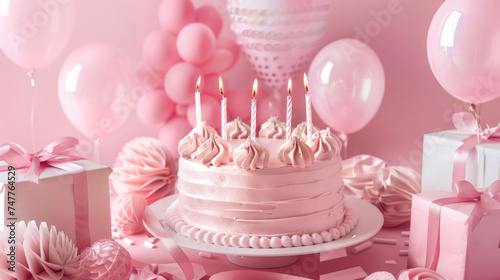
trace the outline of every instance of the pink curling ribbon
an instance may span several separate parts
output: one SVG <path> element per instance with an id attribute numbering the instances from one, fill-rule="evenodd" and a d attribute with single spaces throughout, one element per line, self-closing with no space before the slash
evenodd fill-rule
<path id="1" fill-rule="evenodd" d="M 471 135 L 462 141 L 462 145 L 455 151 L 453 173 L 453 183 L 463 180 L 465 180 L 467 159 L 470 152 L 474 149 L 477 144 L 483 143 L 500 142 L 500 130 L 498 126 L 493 128 L 486 128 L 485 130 L 481 130 L 478 126 L 475 118 L 473 114 L 469 112 L 461 112 L 453 114 L 453 122 L 455 127 L 460 133 L 471 134 Z M 479 138 L 477 137 L 478 133 L 479 129 Z"/>
<path id="2" fill-rule="evenodd" d="M 67 171 L 73 173 L 73 194 L 75 214 L 75 223 L 76 245 L 80 252 L 91 245 L 90 238 L 89 220 L 88 211 L 88 190 L 86 173 L 84 168 L 71 162 L 82 158 L 74 155 L 78 144 L 78 140 L 72 137 L 64 137 L 56 140 L 34 154 L 29 153 L 18 144 L 12 143 L 0 148 L 0 161 L 4 161 L 6 165 L 0 165 L 0 172 L 8 171 L 9 166 L 13 166 L 18 170 L 26 170 L 25 178 L 38 184 L 40 175 L 44 169 L 51 167 Z"/>
<path id="3" fill-rule="evenodd" d="M 436 269 L 440 251 L 440 219 L 442 206 L 456 203 L 469 202 L 476 203 L 466 223 L 468 223 L 472 232 L 481 220 L 485 213 L 500 212 L 500 179 L 492 183 L 487 189 L 481 192 L 476 189 L 469 181 L 459 181 L 454 184 L 453 191 L 454 197 L 445 198 L 434 200 L 431 204 L 429 214 L 427 250 L 425 267 L 434 270 Z"/>

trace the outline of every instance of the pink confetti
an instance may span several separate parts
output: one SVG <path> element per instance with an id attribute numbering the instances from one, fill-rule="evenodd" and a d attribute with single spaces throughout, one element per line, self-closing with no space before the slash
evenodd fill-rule
<path id="1" fill-rule="evenodd" d="M 348 256 L 345 248 L 341 248 L 336 250 L 323 252 L 320 253 L 320 262 L 323 262 L 331 260 L 340 258 Z"/>
<path id="2" fill-rule="evenodd" d="M 145 240 L 144 243 L 145 246 L 151 249 L 155 248 L 156 247 L 155 244 L 152 243 L 147 240 Z"/>
<path id="3" fill-rule="evenodd" d="M 373 242 L 379 244 L 384 244 L 395 245 L 397 244 L 397 240 L 396 239 L 382 238 L 373 238 Z"/>
<path id="4" fill-rule="evenodd" d="M 207 259 L 212 259 L 212 254 L 207 252 L 201 252 L 200 250 L 199 255 L 199 256 Z"/>
<path id="5" fill-rule="evenodd" d="M 401 231 L 401 235 L 405 237 L 409 237 L 410 236 L 410 232 L 408 231 Z"/>
<path id="6" fill-rule="evenodd" d="M 135 245 L 135 242 L 132 240 L 128 238 L 123 238 L 123 242 L 128 245 Z"/>
<path id="7" fill-rule="evenodd" d="M 372 246 L 372 242 L 368 241 L 369 242 L 366 242 L 353 248 L 351 252 L 354 254 L 356 254 L 365 250 L 371 247 Z"/>
<path id="8" fill-rule="evenodd" d="M 408 250 L 400 250 L 399 252 L 399 256 L 408 256 Z"/>
<path id="9" fill-rule="evenodd" d="M 121 233 L 114 231 L 112 233 L 112 238 L 115 239 L 122 239 L 123 235 Z"/>
<path id="10" fill-rule="evenodd" d="M 158 238 L 155 237 L 151 237 L 146 240 L 147 241 L 151 243 L 154 244 L 158 241 Z"/>
<path id="11" fill-rule="evenodd" d="M 394 260 L 387 260 L 386 259 L 385 264 L 395 265 L 398 263 Z"/>
<path id="12" fill-rule="evenodd" d="M 409 246 L 409 240 L 405 240 L 404 243 L 405 246 Z"/>
<path id="13" fill-rule="evenodd" d="M 337 271 L 326 274 L 320 276 L 320 280 L 329 280 L 333 279 L 338 280 L 349 280 L 363 278 L 367 276 L 366 272 L 359 266 L 339 271 Z"/>

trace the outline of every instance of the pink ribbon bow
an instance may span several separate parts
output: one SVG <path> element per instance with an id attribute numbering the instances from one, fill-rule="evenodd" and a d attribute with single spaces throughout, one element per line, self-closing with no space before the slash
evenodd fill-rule
<path id="1" fill-rule="evenodd" d="M 39 177 L 45 168 L 50 167 L 59 168 L 60 163 L 68 162 L 80 159 L 79 157 L 74 156 L 78 144 L 78 140 L 72 137 L 64 137 L 58 139 L 51 143 L 41 150 L 33 154 L 26 152 L 26 150 L 19 145 L 14 143 L 9 144 L 0 149 L 0 160 L 4 161 L 7 165 L 0 166 L 0 172 L 8 170 L 8 166 L 12 166 L 18 169 L 27 169 L 25 176 L 25 178 L 38 184 Z"/>
<path id="2" fill-rule="evenodd" d="M 466 221 L 470 226 L 472 232 L 481 220 L 485 213 L 488 213 L 500 211 L 500 179 L 492 183 L 485 191 L 478 191 L 469 181 L 459 181 L 454 184 L 453 189 L 454 197 L 443 198 L 435 200 L 432 202 L 429 214 L 427 253 L 425 267 L 434 270 L 436 269 L 439 256 L 440 244 L 440 219 L 442 206 L 450 204 L 466 202 L 472 202 L 476 203 L 469 217 Z"/>

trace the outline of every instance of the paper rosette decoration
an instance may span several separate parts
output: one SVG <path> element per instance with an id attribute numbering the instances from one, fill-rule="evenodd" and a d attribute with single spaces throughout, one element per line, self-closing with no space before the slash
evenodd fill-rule
<path id="1" fill-rule="evenodd" d="M 410 168 L 402 166 L 388 166 L 382 159 L 367 155 L 359 155 L 342 161 L 343 169 L 343 177 L 345 185 L 344 193 L 370 202 L 378 208 L 384 216 L 384 227 L 390 227 L 399 225 L 410 220 L 412 195 L 421 191 L 421 175 L 414 170 Z"/>
<path id="2" fill-rule="evenodd" d="M 38 227 L 35 221 L 31 221 L 26 224 L 23 220 L 12 227 L 5 227 L 1 233 L 0 238 L 0 279 L 18 279 L 22 280 L 27 279 L 43 280 L 52 279 L 79 279 L 81 272 L 79 259 L 77 255 L 77 249 L 72 241 L 61 231 L 58 232 L 54 226 L 49 228 L 44 221 Z M 15 236 L 15 253 L 10 250 L 13 245 L 10 241 L 12 236 Z M 8 270 L 12 265 L 15 265 L 15 272 Z M 15 254 L 15 261 L 8 256 Z"/>
<path id="3" fill-rule="evenodd" d="M 327 0 L 312 0 L 308 1 L 292 0 L 228 0 L 228 9 L 231 16 L 232 24 L 231 28 L 237 36 L 237 41 L 241 46 L 245 57 L 261 81 L 273 88 L 277 88 L 285 84 L 289 78 L 303 72 L 305 68 L 318 50 L 325 31 L 325 27 L 329 17 L 331 1 Z"/>
<path id="4" fill-rule="evenodd" d="M 131 257 L 130 253 L 117 242 L 113 240 L 102 240 L 97 242 L 96 242 L 89 248 L 84 251 L 80 256 L 83 273 L 81 279 L 86 280 L 96 280 L 100 279 L 115 280 L 129 279 L 132 272 Z"/>

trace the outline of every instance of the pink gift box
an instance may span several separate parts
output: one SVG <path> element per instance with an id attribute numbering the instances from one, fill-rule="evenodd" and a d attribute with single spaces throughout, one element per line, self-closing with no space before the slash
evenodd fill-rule
<path id="1" fill-rule="evenodd" d="M 34 220 L 38 223 L 45 222 L 49 225 L 55 225 L 58 231 L 62 231 L 76 243 L 76 216 L 73 192 L 73 173 L 56 168 L 48 167 L 41 173 L 38 184 L 24 178 L 25 170 L 16 170 L 15 195 L 9 195 L 15 197 L 14 211 L 17 221 L 26 220 L 24 221 Z M 98 240 L 111 237 L 111 229 L 110 208 L 108 179 L 111 172 L 111 168 L 86 160 L 79 160 L 71 163 L 83 167 L 86 171 L 88 194 L 88 209 L 90 240 L 91 244 Z M 7 172 L 0 172 L 0 226 L 4 226 L 11 222 L 8 210 L 9 194 Z"/>
<path id="2" fill-rule="evenodd" d="M 468 220 L 476 203 L 469 202 L 444 205 L 441 210 L 440 221 L 439 256 L 436 271 L 449 280 L 470 279 L 479 279 L 483 280 L 500 279 L 500 213 L 485 214 L 473 231 Z M 408 267 L 425 267 L 427 255 L 429 212 L 431 205 L 437 199 L 446 198 L 455 196 L 450 192 L 442 191 L 431 192 L 413 195 L 408 263 Z"/>

